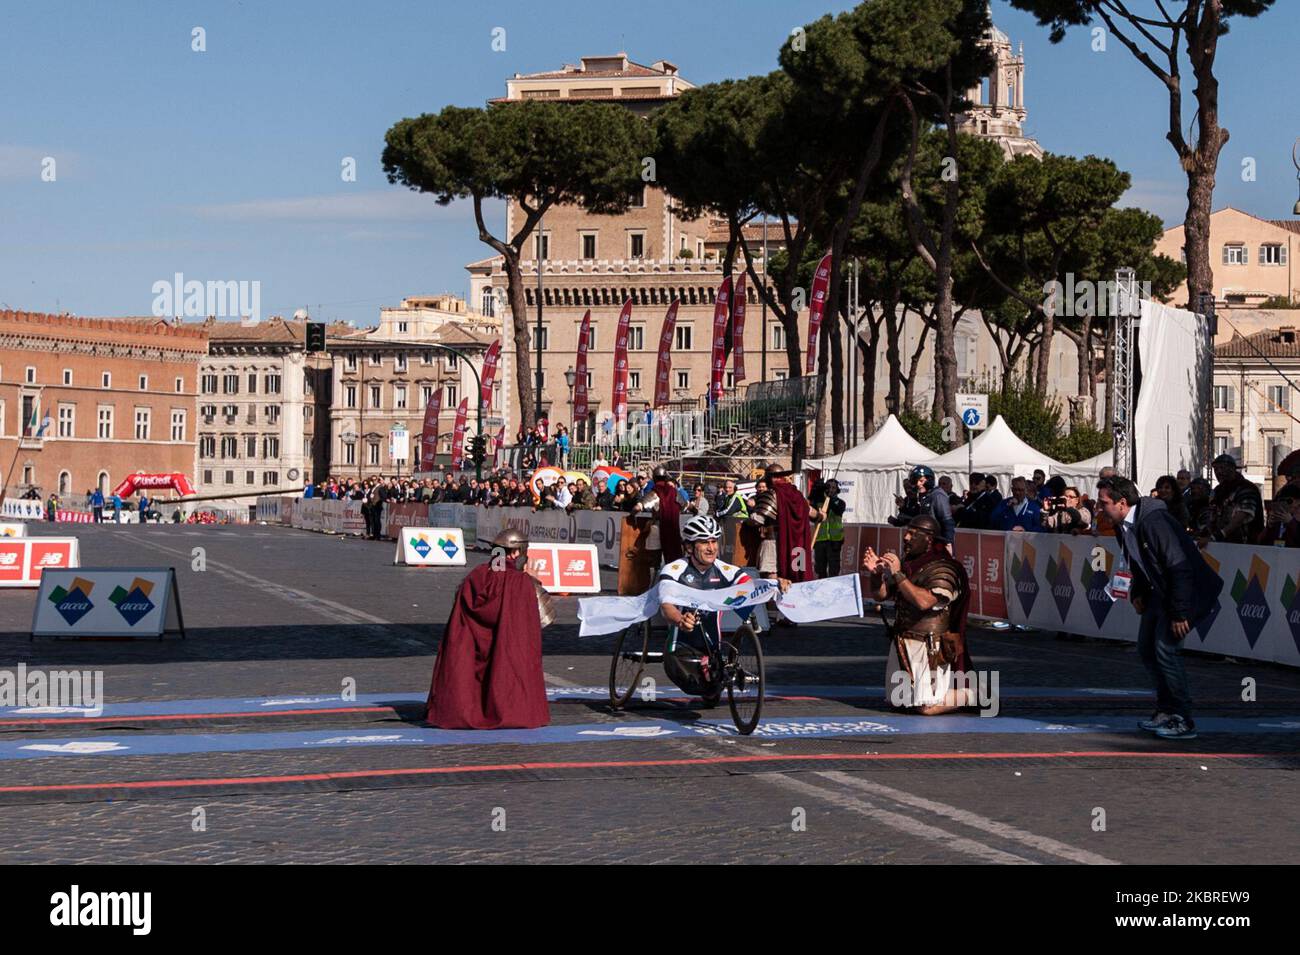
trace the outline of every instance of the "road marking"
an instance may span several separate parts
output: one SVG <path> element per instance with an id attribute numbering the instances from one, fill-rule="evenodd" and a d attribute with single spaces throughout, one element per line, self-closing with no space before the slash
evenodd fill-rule
<path id="1" fill-rule="evenodd" d="M 817 773 L 817 775 L 889 800 L 950 819 L 968 827 L 980 830 L 1080 864 L 1097 865 L 1113 865 L 1119 863 L 1098 854 L 1063 843 L 1049 837 L 1038 835 L 966 810 L 877 783 L 839 771 Z"/>
<path id="2" fill-rule="evenodd" d="M 835 753 L 786 755 L 772 754 L 641 760 L 526 762 L 499 764 L 467 764 L 450 766 L 380 769 L 260 776 L 162 779 L 53 784 L 35 784 L 0 786 L 0 793 L 31 793 L 82 792 L 104 790 L 147 790 L 242 785 L 258 785 L 425 776 L 451 776 L 508 771 L 668 768 L 677 766 L 734 765 L 773 763 L 950 761 L 973 762 L 999 760 L 1101 759 L 1124 758 L 1143 759 L 1226 760 L 1275 758 L 1275 754 L 1241 753 L 1103 751 L 944 753 L 891 753 L 853 754 Z"/>
<path id="3" fill-rule="evenodd" d="M 976 840 L 948 831 L 843 792 L 825 789 L 793 776 L 779 775 L 766 778 L 782 787 L 816 797 L 844 809 L 860 814 L 876 822 L 918 839 L 941 844 L 944 848 L 964 853 L 983 862 L 1003 864 L 1040 864 L 1034 861 L 992 847 Z"/>

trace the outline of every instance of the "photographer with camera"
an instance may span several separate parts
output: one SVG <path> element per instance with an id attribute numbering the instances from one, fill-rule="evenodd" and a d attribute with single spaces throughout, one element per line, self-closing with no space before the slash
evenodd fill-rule
<path id="1" fill-rule="evenodd" d="M 1042 529 L 1052 533 L 1067 534 L 1087 533 L 1091 531 L 1093 515 L 1076 486 L 1065 486 L 1064 479 L 1057 476 L 1045 483 L 1050 493 L 1044 499 L 1041 520 Z"/>

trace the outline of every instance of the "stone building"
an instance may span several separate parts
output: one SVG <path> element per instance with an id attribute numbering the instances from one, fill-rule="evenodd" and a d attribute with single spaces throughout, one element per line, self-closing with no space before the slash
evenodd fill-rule
<path id="1" fill-rule="evenodd" d="M 1294 303 L 1300 302 L 1300 275 L 1296 272 L 1295 257 L 1300 248 L 1300 220 L 1264 219 L 1231 207 L 1225 207 L 1212 213 L 1210 223 L 1210 252 L 1215 285 L 1214 291 L 1217 306 L 1229 309 L 1255 309 L 1270 299 L 1284 299 Z M 1155 251 L 1180 261 L 1186 262 L 1184 226 L 1180 225 L 1167 230 L 1157 243 Z M 1174 293 L 1171 301 L 1180 305 L 1187 301 L 1187 286 L 1185 282 Z"/>
<path id="2" fill-rule="evenodd" d="M 202 495 L 221 494 L 243 495 L 300 486 L 326 471 L 328 440 L 322 448 L 317 432 L 318 417 L 323 410 L 328 421 L 328 387 L 321 396 L 321 384 L 328 385 L 328 358 L 305 354 L 305 320 L 276 317 L 253 324 L 209 320 L 202 325 L 209 337 L 209 353 L 201 367 L 198 407 L 197 491 Z"/>
<path id="3" fill-rule="evenodd" d="M 634 300 L 629 348 L 628 416 L 638 415 L 653 402 L 659 336 L 670 299 L 680 299 L 672 356 L 671 399 L 694 403 L 703 397 L 709 383 L 713 308 L 722 273 L 716 250 L 706 245 L 717 224 L 708 218 L 692 220 L 682 217 L 665 192 L 649 183 L 630 210 L 617 216 L 594 215 L 575 205 L 548 210 L 521 262 L 534 352 L 541 355 L 541 407 L 551 422 L 572 422 L 572 390 L 564 374 L 574 366 L 580 324 L 586 309 L 591 308 L 593 337 L 588 350 L 589 419 L 574 423 L 574 435 L 584 440 L 601 417 L 612 413 L 613 357 L 616 321 L 626 296 Z M 533 98 L 616 101 L 641 115 L 693 87 L 668 60 L 644 67 L 621 53 L 611 56 L 588 56 L 557 71 L 508 78 L 505 100 Z M 499 256 L 469 264 L 471 300 L 505 321 L 506 333 L 500 377 L 507 394 L 506 429 L 511 442 L 520 424 L 505 274 Z M 761 352 L 760 299 L 751 287 L 744 342 L 746 353 Z M 508 234 L 518 224 L 518 209 L 507 203 L 505 230 Z M 543 314 L 540 342 L 535 329 L 539 286 Z M 758 366 L 749 358 L 746 368 L 748 381 L 758 380 Z M 729 365 L 724 386 L 731 393 L 735 386 Z"/>
<path id="4" fill-rule="evenodd" d="M 15 497 L 34 487 L 46 495 L 55 490 L 80 506 L 87 491 L 98 486 L 107 494 L 130 472 L 181 473 L 194 480 L 197 429 L 194 420 L 199 368 L 207 353 L 207 333 L 202 327 L 178 326 L 156 318 L 88 318 L 0 310 L 0 463 L 7 475 L 5 495 Z"/>
<path id="5" fill-rule="evenodd" d="M 1215 352 L 1214 379 L 1214 454 L 1229 453 L 1237 457 L 1244 470 L 1254 479 L 1262 482 L 1272 477 L 1277 463 L 1298 446 L 1300 435 L 1296 415 L 1300 407 L 1300 397 L 1290 384 L 1300 379 L 1300 343 L 1297 318 L 1293 312 L 1289 318 L 1272 318 L 1284 324 L 1217 340 Z"/>
<path id="6" fill-rule="evenodd" d="M 382 309 L 378 326 L 332 335 L 326 341 L 331 366 L 332 394 L 329 405 L 330 439 L 330 474 L 348 477 L 407 474 L 449 462 L 457 405 L 468 398 L 467 438 L 477 433 L 476 382 L 489 346 L 501 336 L 501 320 L 469 310 L 464 300 L 450 295 L 405 298 L 400 306 Z M 435 388 L 441 391 L 438 462 L 421 461 L 420 438 L 424 415 Z M 484 409 L 484 430 L 495 439 L 503 422 L 504 391 L 498 375 L 489 407 Z M 410 436 L 408 458 L 399 464 L 389 453 L 389 430 L 400 421 Z M 467 357 L 468 362 L 442 348 L 429 346 L 446 346 Z"/>
<path id="7" fill-rule="evenodd" d="M 988 75 L 982 79 L 981 84 L 966 91 L 966 99 L 974 105 L 959 118 L 958 127 L 962 132 L 994 139 L 1002 148 L 1007 159 L 1026 154 L 1041 159 L 1044 152 L 1037 141 L 1026 136 L 1024 130 L 1027 113 L 1025 105 L 1023 43 L 1018 53 L 1013 54 L 1009 37 L 995 26 L 991 26 L 984 42 L 993 52 L 994 64 Z"/>

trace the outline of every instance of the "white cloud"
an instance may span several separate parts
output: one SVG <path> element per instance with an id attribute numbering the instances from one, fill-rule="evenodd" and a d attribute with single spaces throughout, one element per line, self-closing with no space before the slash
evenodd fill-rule
<path id="1" fill-rule="evenodd" d="M 416 193 L 403 188 L 395 187 L 389 190 L 310 197 L 253 200 L 241 202 L 198 206 L 193 211 L 204 219 L 230 221 L 330 222 L 431 221 L 435 219 L 472 219 L 473 212 L 471 200 L 459 200 L 446 207 L 440 206 L 431 195 Z"/>

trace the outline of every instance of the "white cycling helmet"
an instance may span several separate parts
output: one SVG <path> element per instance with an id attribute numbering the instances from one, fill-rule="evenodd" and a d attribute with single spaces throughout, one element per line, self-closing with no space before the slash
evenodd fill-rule
<path id="1" fill-rule="evenodd" d="M 722 535 L 721 527 L 715 519 L 709 516 L 696 516 L 687 522 L 683 530 L 683 539 L 687 542 L 696 542 L 720 539 Z"/>

